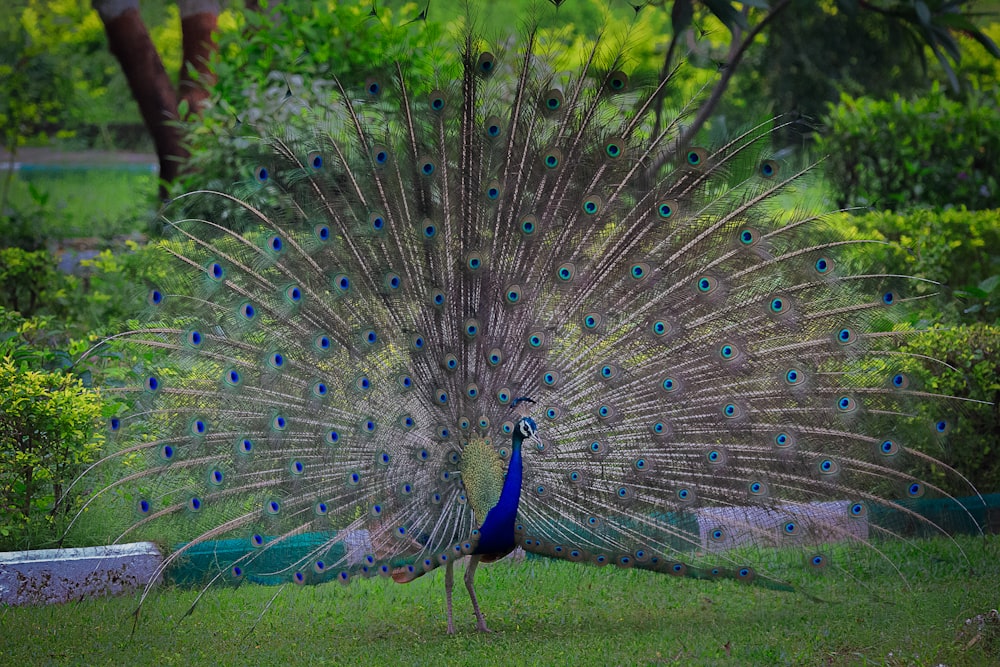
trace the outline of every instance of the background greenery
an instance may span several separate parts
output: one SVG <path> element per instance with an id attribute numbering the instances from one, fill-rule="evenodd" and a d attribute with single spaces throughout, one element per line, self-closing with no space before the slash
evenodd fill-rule
<path id="1" fill-rule="evenodd" d="M 854 207 L 829 219 L 838 236 L 888 241 L 863 248 L 863 260 L 888 274 L 914 275 L 940 284 L 915 287 L 914 297 L 942 291 L 945 296 L 916 302 L 908 325 L 918 331 L 908 341 L 909 350 L 948 361 L 955 373 L 929 363 L 918 372 L 929 389 L 996 404 L 1000 395 L 1000 212 L 1000 64 L 975 41 L 961 38 L 956 83 L 934 57 L 914 58 L 897 33 L 867 14 L 843 11 L 844 2 L 796 3 L 753 45 L 703 135 L 708 143 L 772 114 L 796 112 L 802 120 L 775 138 L 775 154 L 795 161 L 821 160 L 814 189 L 827 209 Z M 84 366 L 71 363 L 105 335 L 126 328 L 147 285 L 163 277 L 155 220 L 155 176 L 141 168 L 109 168 L 95 155 L 86 170 L 0 171 L 0 354 L 13 387 L 45 397 L 69 391 L 82 413 L 106 416 L 118 409 L 108 391 L 135 360 L 126 349 L 104 350 Z M 218 79 L 203 117 L 187 127 L 194 171 L 176 189 L 238 181 L 252 125 L 261 120 L 295 124 L 305 105 L 320 104 L 334 76 L 348 86 L 360 84 L 370 71 L 401 56 L 428 75 L 457 65 L 444 37 L 461 23 L 465 5 L 458 0 L 435 0 L 426 21 L 412 22 L 424 5 L 380 2 L 381 24 L 368 17 L 371 3 L 287 0 L 266 13 L 243 12 L 237 1 L 220 18 L 219 53 L 213 65 Z M 149 151 L 148 141 L 116 62 L 107 51 L 102 27 L 88 0 L 16 0 L 0 5 L 0 132 L 11 163 L 31 149 Z M 554 12 L 530 0 L 482 4 L 476 17 L 492 38 L 517 27 L 508 18 L 540 16 L 543 38 L 562 44 L 562 64 L 571 69 L 584 55 L 585 40 L 600 31 L 631 46 L 630 75 L 639 85 L 656 80 L 670 36 L 671 15 L 654 4 L 637 13 L 625 2 L 571 0 Z M 47 423 L 42 413 L 28 417 L 54 441 L 71 443 L 64 457 L 34 464 L 47 487 L 23 504 L 25 487 L 12 472 L 18 443 L 6 440 L 0 452 L 4 504 L 0 548 L 44 547 L 59 537 L 65 509 L 54 506 L 55 493 L 96 453 L 100 428 Z M 932 453 L 965 472 L 984 491 L 1000 490 L 1000 421 L 996 408 L 971 403 L 961 408 L 960 432 L 946 451 Z M 715 80 L 732 35 L 705 2 L 692 15 L 696 39 L 682 41 L 679 54 L 685 62 L 667 93 L 666 108 L 677 108 Z M 177 76 L 181 35 L 175 6 L 166 0 L 144 0 L 141 9 L 168 71 Z M 986 16 L 979 23 L 985 34 L 1000 40 L 1000 21 Z M 974 9 L 995 11 L 997 3 L 981 2 Z"/>

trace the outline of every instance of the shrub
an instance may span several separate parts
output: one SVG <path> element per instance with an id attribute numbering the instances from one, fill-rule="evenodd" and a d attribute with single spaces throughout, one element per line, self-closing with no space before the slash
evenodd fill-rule
<path id="1" fill-rule="evenodd" d="M 95 426 L 102 413 L 102 401 L 96 392 L 86 389 L 80 379 L 64 373 L 31 370 L 26 363 L 16 363 L 10 355 L 0 357 L 0 508 L 4 517 L 0 525 L 0 549 L 41 547 L 47 541 L 58 537 L 60 518 L 75 505 L 67 498 L 57 508 L 56 501 L 61 498 L 69 482 L 80 472 L 82 467 L 95 459 L 103 438 Z"/>
<path id="2" fill-rule="evenodd" d="M 838 206 L 871 206 L 896 210 L 916 206 L 942 207 L 963 205 L 974 210 L 1000 207 L 1000 182 L 996 166 L 1000 161 L 1000 113 L 995 95 L 971 95 L 965 103 L 948 99 L 939 86 L 935 85 L 927 96 L 911 102 L 896 96 L 887 101 L 842 96 L 840 103 L 832 107 L 825 121 L 827 133 L 818 139 L 818 151 L 829 156 L 823 165 L 834 188 Z"/>
<path id="3" fill-rule="evenodd" d="M 1000 491 L 1000 327 L 982 324 L 930 330 L 909 340 L 902 350 L 912 355 L 923 355 L 921 378 L 924 389 L 965 400 L 947 401 L 938 407 L 956 417 L 951 431 L 944 442 L 945 452 L 928 452 L 961 471 L 983 493 Z M 944 471 L 932 468 L 929 479 L 947 491 L 966 496 L 967 488 L 953 485 Z M 959 372 L 950 372 L 938 362 L 944 362 Z"/>
<path id="4" fill-rule="evenodd" d="M 56 263 L 51 254 L 44 250 L 28 251 L 16 247 L 0 248 L 0 306 L 18 312 L 28 318 L 41 313 L 66 317 L 70 292 L 77 286 L 74 277 L 64 275 L 56 270 Z"/>
<path id="5" fill-rule="evenodd" d="M 918 210 L 903 214 L 888 212 L 875 212 L 859 216 L 844 215 L 838 225 L 848 236 L 887 241 L 891 243 L 878 250 L 867 244 L 862 252 L 880 270 L 890 274 L 911 275 L 942 283 L 957 297 L 944 304 L 934 301 L 927 301 L 924 316 L 939 322 L 944 308 L 944 316 L 953 321 L 997 323 L 1000 312 L 1000 210 L 971 211 L 952 209 L 943 211 Z M 935 285 L 912 283 L 909 288 L 919 293 L 941 290 Z"/>

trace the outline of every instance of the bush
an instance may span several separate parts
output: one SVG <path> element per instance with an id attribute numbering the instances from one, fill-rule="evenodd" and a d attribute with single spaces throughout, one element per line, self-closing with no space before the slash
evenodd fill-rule
<path id="1" fill-rule="evenodd" d="M 968 400 L 947 401 L 941 408 L 957 416 L 954 426 L 946 439 L 944 452 L 928 452 L 961 471 L 981 493 L 1000 492 L 1000 361 L 1000 327 L 982 324 L 946 329 L 935 329 L 917 335 L 904 346 L 903 351 L 911 355 L 923 355 L 948 364 L 959 372 L 951 372 L 932 360 L 923 360 L 922 387 L 929 391 Z M 931 469 L 930 480 L 950 492 L 967 495 L 967 488 L 953 485 L 945 471 Z"/>
<path id="2" fill-rule="evenodd" d="M 858 216 L 844 215 L 838 226 L 850 237 L 884 240 L 892 243 L 878 250 L 869 245 L 864 245 L 865 258 L 885 273 L 915 276 L 938 282 L 948 287 L 956 298 L 945 304 L 934 301 L 927 301 L 925 317 L 940 321 L 942 307 L 947 318 L 953 321 L 998 323 L 1000 316 L 1000 210 L 971 211 L 951 209 L 939 212 L 919 210 L 903 214 L 876 212 Z M 918 293 L 941 290 L 935 285 L 912 283 L 910 288 Z"/>
<path id="3" fill-rule="evenodd" d="M 16 363 L 10 355 L 0 356 L 0 508 L 4 517 L 0 525 L 0 549 L 10 549 L 40 547 L 59 536 L 60 520 L 75 504 L 65 498 L 57 508 L 56 501 L 61 498 L 68 484 L 84 467 L 95 459 L 104 438 L 96 428 L 98 418 L 102 415 L 102 401 L 96 392 L 86 389 L 80 379 L 64 373 L 31 370 L 27 363 Z"/>
<path id="4" fill-rule="evenodd" d="M 71 291 L 76 288 L 76 280 L 57 271 L 55 259 L 46 250 L 26 251 L 19 247 L 0 248 L 0 306 L 20 313 L 26 317 L 31 317 L 37 314 L 49 314 L 63 317 L 67 316 L 67 306 Z"/>
<path id="5" fill-rule="evenodd" d="M 960 206 L 976 209 L 1000 208 L 1000 174 L 996 171 L 1000 160 L 1000 113 L 995 95 L 971 95 L 965 103 L 949 100 L 936 84 L 927 96 L 911 102 L 896 96 L 888 102 L 842 95 L 840 103 L 832 108 L 825 120 L 828 132 L 818 139 L 818 150 L 828 156 L 824 164 L 826 173 L 836 192 L 838 206 L 870 206 L 897 210 L 917 206 L 939 207 Z"/>

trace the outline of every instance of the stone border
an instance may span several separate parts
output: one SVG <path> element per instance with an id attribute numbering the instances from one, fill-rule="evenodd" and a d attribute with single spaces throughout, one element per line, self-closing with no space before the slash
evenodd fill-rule
<path id="1" fill-rule="evenodd" d="M 157 548 L 151 541 L 98 547 L 40 550 L 0 553 L 0 605 L 18 605 L 58 603 L 90 597 L 124 594 L 145 587 L 164 559 Z"/>

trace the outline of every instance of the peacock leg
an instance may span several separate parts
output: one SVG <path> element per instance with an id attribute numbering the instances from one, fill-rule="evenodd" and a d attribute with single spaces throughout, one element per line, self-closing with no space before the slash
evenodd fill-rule
<path id="1" fill-rule="evenodd" d="M 476 595 L 474 589 L 474 581 L 475 571 L 481 559 L 481 555 L 472 555 L 464 576 L 465 583 L 468 590 L 477 619 L 477 629 L 482 632 L 491 632 L 486 625 L 484 617 L 479 607 Z"/>
<path id="2" fill-rule="evenodd" d="M 446 596 L 447 618 L 447 633 L 450 635 L 455 633 L 453 618 L 452 598 L 453 582 L 453 561 L 449 559 L 446 566 L 445 580 Z"/>

